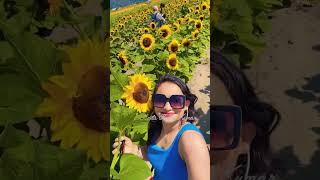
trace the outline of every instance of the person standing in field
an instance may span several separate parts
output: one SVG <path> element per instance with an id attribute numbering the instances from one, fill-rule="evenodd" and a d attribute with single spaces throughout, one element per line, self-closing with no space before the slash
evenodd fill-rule
<path id="1" fill-rule="evenodd" d="M 165 18 L 163 16 L 159 11 L 159 10 L 158 6 L 153 6 L 153 13 L 151 17 L 151 20 L 155 22 L 156 24 L 157 22 L 157 26 L 160 27 L 166 22 Z"/>

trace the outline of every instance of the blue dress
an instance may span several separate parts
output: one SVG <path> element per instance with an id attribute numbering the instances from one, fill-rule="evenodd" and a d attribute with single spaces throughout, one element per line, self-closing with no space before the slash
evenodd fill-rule
<path id="1" fill-rule="evenodd" d="M 184 131 L 189 130 L 193 130 L 198 132 L 202 135 L 201 131 L 194 125 L 192 124 L 185 124 L 179 131 L 171 145 L 166 149 L 162 149 L 161 147 L 157 145 L 156 145 L 154 141 L 148 148 L 147 154 L 150 162 L 152 165 L 155 171 L 154 178 L 154 180 L 188 180 L 188 174 L 186 165 L 185 161 L 182 160 L 179 154 L 178 148 L 179 140 Z"/>

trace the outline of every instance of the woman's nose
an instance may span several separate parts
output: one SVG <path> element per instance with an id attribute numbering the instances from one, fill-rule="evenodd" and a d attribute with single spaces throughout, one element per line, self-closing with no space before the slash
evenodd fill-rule
<path id="1" fill-rule="evenodd" d="M 165 110 L 171 110 L 172 108 L 169 102 L 166 102 L 166 103 L 164 107 Z"/>

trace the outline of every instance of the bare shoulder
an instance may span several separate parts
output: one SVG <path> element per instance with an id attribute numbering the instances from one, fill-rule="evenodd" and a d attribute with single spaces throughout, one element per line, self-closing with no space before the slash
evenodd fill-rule
<path id="1" fill-rule="evenodd" d="M 192 130 L 186 130 L 181 136 L 179 142 L 179 151 L 182 159 L 184 159 L 184 154 L 192 154 L 196 155 L 202 152 L 208 151 L 206 143 L 203 137 L 199 132 Z"/>

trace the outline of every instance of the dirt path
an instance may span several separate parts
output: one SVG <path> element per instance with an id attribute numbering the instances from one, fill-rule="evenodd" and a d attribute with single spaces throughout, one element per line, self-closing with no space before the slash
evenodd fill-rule
<path id="1" fill-rule="evenodd" d="M 210 92 L 209 90 L 210 86 L 210 63 L 209 65 L 210 59 L 210 49 L 206 50 L 206 52 L 207 56 L 202 58 L 201 58 L 200 62 L 201 63 L 196 65 L 192 79 L 188 82 L 188 87 L 190 87 L 191 92 L 195 94 L 198 98 L 198 100 L 196 104 L 195 105 L 196 112 L 198 113 L 200 121 L 199 122 L 201 129 L 204 133 L 207 143 L 210 143 L 210 139 L 209 135 L 210 129 L 210 118 L 209 114 L 210 96 L 209 98 Z"/>
<path id="2" fill-rule="evenodd" d="M 311 7 L 301 7 L 296 6 L 289 8 L 279 10 L 273 13 L 273 17 L 271 21 L 272 27 L 271 31 L 265 35 L 267 46 L 265 52 L 258 57 L 256 62 L 246 73 L 262 98 L 266 101 L 272 103 L 280 112 L 282 116 L 281 124 L 276 130 L 272 137 L 272 147 L 279 153 L 281 157 L 287 161 L 291 161 L 292 170 L 298 172 L 290 179 L 296 179 L 303 178 L 303 172 L 309 177 L 319 179 L 319 173 L 311 169 L 313 166 L 320 163 L 319 150 L 320 104 L 320 3 Z M 293 167 L 295 165 L 300 167 L 299 171 Z"/>

